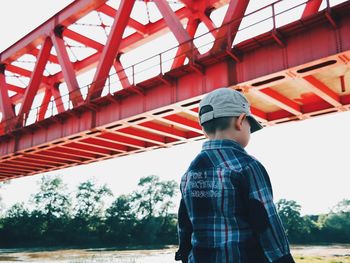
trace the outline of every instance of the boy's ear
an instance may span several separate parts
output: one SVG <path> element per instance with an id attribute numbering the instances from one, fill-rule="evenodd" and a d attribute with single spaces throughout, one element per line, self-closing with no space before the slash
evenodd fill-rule
<path id="1" fill-rule="evenodd" d="M 243 122 L 244 121 L 246 117 L 246 113 L 243 113 L 235 119 L 235 127 L 239 132 L 242 128 Z"/>

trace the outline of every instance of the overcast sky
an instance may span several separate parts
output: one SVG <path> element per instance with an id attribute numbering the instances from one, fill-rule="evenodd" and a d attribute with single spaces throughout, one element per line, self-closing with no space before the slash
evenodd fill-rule
<path id="1" fill-rule="evenodd" d="M 264 164 L 270 175 L 274 191 L 275 200 L 282 198 L 293 199 L 302 205 L 302 214 L 327 213 L 335 204 L 344 198 L 350 198 L 349 190 L 350 180 L 349 163 L 350 135 L 350 112 L 327 115 L 298 122 L 292 122 L 266 128 L 252 135 L 252 139 L 246 150 L 257 158 Z M 203 141 L 178 146 L 171 148 L 152 151 L 81 166 L 64 169 L 45 174 L 60 175 L 68 185 L 72 192 L 79 183 L 91 178 L 100 184 L 107 183 L 116 195 L 133 192 L 140 177 L 155 174 L 166 180 L 175 180 L 179 182 L 182 175 L 190 162 L 200 150 Z M 38 0 L 28 1 L 12 1 L 3 1 L 2 6 L 3 13 L 0 17 L 0 51 L 5 49 L 31 30 L 40 24 L 66 5 L 71 2 L 67 0 L 55 1 Z M 7 208 L 16 202 L 27 201 L 30 195 L 38 190 L 36 183 L 43 174 L 12 180 L 10 184 L 0 189 L 0 193 Z"/>

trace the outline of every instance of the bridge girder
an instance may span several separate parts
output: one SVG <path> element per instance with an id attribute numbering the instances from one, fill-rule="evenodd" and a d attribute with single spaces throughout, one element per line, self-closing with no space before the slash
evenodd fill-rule
<path id="1" fill-rule="evenodd" d="M 275 10 L 277 3 L 268 6 L 272 11 L 273 26 L 272 30 L 233 45 L 240 23 L 247 15 L 248 0 L 236 5 L 229 1 L 184 1 L 184 6 L 174 11 L 165 0 L 154 1 L 164 18 L 144 25 L 130 15 L 135 1 L 121 1 L 120 9 L 115 9 L 104 1 L 79 0 L 74 2 L 51 19 L 0 54 L 0 108 L 2 115 L 0 130 L 0 180 L 4 180 L 154 149 L 166 147 L 205 138 L 197 121 L 198 103 L 204 94 L 222 86 L 230 87 L 245 92 L 252 105 L 252 112 L 265 127 L 288 121 L 301 120 L 323 114 L 348 110 L 350 102 L 349 82 L 350 36 L 349 0 L 339 6 L 329 7 L 318 13 L 321 1 L 307 0 L 301 19 L 277 28 L 275 19 L 279 14 Z M 120 56 L 166 33 L 171 31 L 179 43 L 169 70 L 164 70 L 164 53 L 159 53 L 159 74 L 142 81 L 135 81 L 134 65 L 126 70 L 120 60 Z M 71 29 L 72 25 L 92 12 L 99 12 L 113 18 L 113 22 L 105 45 Z M 200 52 L 193 39 L 200 23 L 206 25 L 213 39 L 211 48 L 205 52 Z M 70 46 L 64 39 L 70 39 L 94 50 L 92 54 L 74 62 L 68 53 Z M 223 25 L 217 29 L 210 17 L 211 11 L 228 4 Z M 91 85 L 80 88 L 76 77 L 92 68 L 97 68 Z M 37 57 L 35 67 L 31 70 L 19 67 L 15 61 L 25 54 Z M 29 79 L 28 87 L 19 87 L 7 82 L 7 71 Z M 37 108 L 34 123 L 28 123 L 27 118 L 30 114 L 35 95 L 45 91 L 41 105 Z M 113 66 L 122 87 L 119 91 L 112 91 L 109 73 Z M 59 65 L 61 70 L 51 75 L 43 75 L 47 62 Z M 63 98 L 59 86 L 64 81 L 69 92 L 68 107 L 63 105 Z M 123 37 L 126 27 L 132 28 L 135 32 Z M 21 103 L 18 115 L 13 109 Z M 104 89 L 108 95 L 100 95 Z M 7 91 L 15 92 L 11 97 Z M 52 45 L 56 52 L 50 52 Z"/>

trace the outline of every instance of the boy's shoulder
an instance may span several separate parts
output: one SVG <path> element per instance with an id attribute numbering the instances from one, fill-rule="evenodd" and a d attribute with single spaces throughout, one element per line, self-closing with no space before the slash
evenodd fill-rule
<path id="1" fill-rule="evenodd" d="M 244 154 L 232 156 L 224 161 L 218 166 L 224 168 L 229 168 L 235 171 L 236 172 L 241 172 L 255 166 L 260 166 L 261 164 L 254 156 L 250 155 L 247 153 Z"/>
<path id="2" fill-rule="evenodd" d="M 228 168 L 233 170 L 237 172 L 244 170 L 251 166 L 262 166 L 259 160 L 257 160 L 254 156 L 250 155 L 246 152 L 238 151 L 237 152 L 233 151 L 223 151 L 219 153 L 215 151 L 201 151 L 192 161 L 189 166 L 187 172 L 192 171 L 205 170 L 215 168 Z"/>

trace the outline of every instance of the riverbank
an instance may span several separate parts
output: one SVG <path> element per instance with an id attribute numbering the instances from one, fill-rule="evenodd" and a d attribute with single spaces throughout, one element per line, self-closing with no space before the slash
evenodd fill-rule
<path id="1" fill-rule="evenodd" d="M 42 248 L 22 249 L 0 249 L 0 262 L 39 262 L 44 263 L 48 262 L 63 263 L 82 263 L 93 262 L 100 263 L 104 262 L 117 263 L 161 263 L 174 262 L 174 254 L 177 247 L 173 246 L 171 246 L 161 249 L 143 249 L 124 250 L 113 248 L 101 248 L 79 249 L 74 248 L 66 249 L 54 249 L 56 250 Z M 350 245 L 310 246 L 292 246 L 292 253 L 295 257 L 297 263 L 350 263 Z"/>

